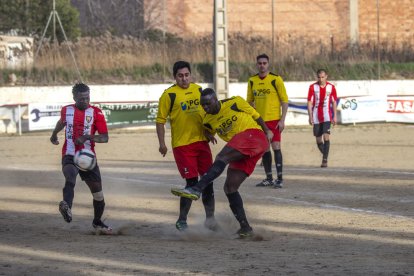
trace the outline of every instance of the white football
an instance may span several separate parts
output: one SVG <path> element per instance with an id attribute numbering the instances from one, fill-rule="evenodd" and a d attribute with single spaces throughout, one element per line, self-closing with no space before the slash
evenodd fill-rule
<path id="1" fill-rule="evenodd" d="M 81 170 L 84 171 L 92 170 L 96 165 L 96 157 L 94 153 L 94 152 L 88 149 L 81 149 L 75 153 L 74 160 L 75 165 Z"/>

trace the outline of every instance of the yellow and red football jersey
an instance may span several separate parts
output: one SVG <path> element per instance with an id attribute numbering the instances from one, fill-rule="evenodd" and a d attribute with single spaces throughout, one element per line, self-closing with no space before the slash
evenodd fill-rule
<path id="1" fill-rule="evenodd" d="M 207 138 L 203 135 L 202 117 L 205 113 L 200 104 L 200 99 L 201 87 L 195 83 L 191 83 L 188 89 L 184 89 L 176 85 L 174 85 L 164 91 L 159 100 L 158 112 L 156 120 L 157 123 L 165 124 L 169 116 L 171 126 L 172 146 L 173 148 L 191 144 L 200 141 L 207 141 Z"/>
<path id="2" fill-rule="evenodd" d="M 254 102 L 256 110 L 257 110 L 265 122 L 270 121 L 279 120 L 281 117 L 281 103 L 288 103 L 288 95 L 287 95 L 283 80 L 281 77 L 270 72 L 265 78 L 261 79 L 258 74 L 255 75 L 249 78 L 248 83 L 247 102 Z"/>
<path id="3" fill-rule="evenodd" d="M 204 114 L 203 124 L 206 129 L 213 134 L 217 133 L 220 138 L 227 142 L 235 135 L 248 129 L 261 129 L 261 128 L 256 121 L 261 115 L 242 98 L 243 97 L 236 96 L 228 99 L 220 100 L 219 102 L 221 106 L 220 110 L 218 114 Z"/>

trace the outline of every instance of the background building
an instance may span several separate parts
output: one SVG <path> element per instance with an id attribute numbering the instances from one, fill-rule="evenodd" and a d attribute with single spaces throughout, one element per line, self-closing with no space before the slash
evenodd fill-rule
<path id="1" fill-rule="evenodd" d="M 275 42 L 280 45 L 290 44 L 295 41 L 301 41 L 312 44 L 319 43 L 340 48 L 350 43 L 370 44 L 378 41 L 378 33 L 381 43 L 396 44 L 401 46 L 407 44 L 412 46 L 414 42 L 414 0 L 315 0 L 311 1 L 301 0 L 227 0 L 228 31 L 230 35 L 237 33 L 250 36 L 258 36 L 271 37 L 273 24 Z M 183 37 L 208 35 L 212 32 L 213 12 L 214 0 L 195 1 L 191 0 L 151 0 L 145 1 L 146 15 L 156 21 L 155 27 L 161 29 L 165 27 L 166 31 Z M 272 4 L 273 6 L 273 20 L 272 17 Z"/>
<path id="2" fill-rule="evenodd" d="M 0 35 L 0 69 L 6 68 L 11 69 L 28 68 L 33 65 L 33 37 L 11 36 Z"/>

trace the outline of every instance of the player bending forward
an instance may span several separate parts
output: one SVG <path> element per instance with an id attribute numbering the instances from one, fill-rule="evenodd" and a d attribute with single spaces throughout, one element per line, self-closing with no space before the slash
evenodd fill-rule
<path id="1" fill-rule="evenodd" d="M 82 179 L 88 186 L 93 196 L 94 218 L 91 226 L 103 234 L 112 234 L 112 228 L 106 225 L 101 219 L 105 207 L 105 203 L 102 188 L 101 176 L 98 164 L 91 170 L 87 171 L 81 171 L 75 166 L 73 158 L 76 152 L 84 148 L 94 151 L 94 147 L 95 143 L 108 143 L 108 134 L 107 125 L 102 111 L 98 108 L 90 105 L 90 91 L 88 86 L 82 83 L 78 83 L 73 86 L 72 91 L 75 104 L 64 106 L 61 110 L 61 117 L 57 123 L 50 138 L 52 144 L 59 145 L 57 134 L 65 128 L 65 142 L 62 149 L 62 171 L 65 178 L 65 184 L 63 190 L 63 200 L 59 205 L 59 210 L 66 222 L 70 223 L 72 220 L 72 214 L 71 210 L 74 196 L 74 189 L 78 173 Z M 96 130 L 100 135 L 95 135 Z"/>
<path id="2" fill-rule="evenodd" d="M 224 191 L 228 199 L 230 207 L 234 215 L 240 224 L 240 228 L 237 233 L 242 238 L 252 236 L 253 231 L 247 220 L 241 197 L 238 190 L 243 181 L 253 172 L 257 162 L 268 148 L 269 144 L 273 137 L 273 133 L 269 130 L 257 111 L 244 100 L 240 97 L 234 97 L 218 101 L 215 91 L 211 88 L 207 88 L 201 92 L 200 104 L 207 113 L 203 120 L 203 124 L 206 129 L 205 134 L 212 143 L 216 143 L 215 133 L 227 143 L 217 155 L 213 164 L 196 185 L 185 188 L 172 188 L 171 192 L 175 195 L 187 198 L 194 200 L 198 199 L 205 188 L 224 171 L 225 167 L 229 164 L 227 171 L 227 175 L 224 186 Z"/>

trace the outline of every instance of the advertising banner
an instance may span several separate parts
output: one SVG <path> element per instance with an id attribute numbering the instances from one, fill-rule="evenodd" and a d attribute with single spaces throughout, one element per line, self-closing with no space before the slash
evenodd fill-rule
<path id="1" fill-rule="evenodd" d="M 155 122 L 158 110 L 158 102 L 149 102 L 145 103 L 105 103 L 93 104 L 102 110 L 105 116 L 108 126 L 120 125 L 133 124 L 147 124 Z"/>
<path id="2" fill-rule="evenodd" d="M 306 114 L 306 116 L 308 116 L 307 103 L 307 99 L 305 98 L 291 98 L 288 100 L 289 106 L 288 111 L 293 112 L 304 114 Z"/>
<path id="3" fill-rule="evenodd" d="M 387 112 L 387 122 L 395 122 L 414 123 L 414 96 L 389 96 L 387 99 L 387 103 L 388 107 Z"/>
<path id="4" fill-rule="evenodd" d="M 286 124 L 289 125 L 308 125 L 309 120 L 307 108 L 307 99 L 305 98 L 290 98 L 288 102 L 289 106 L 288 111 L 286 117 Z"/>
<path id="5" fill-rule="evenodd" d="M 56 104 L 48 104 L 37 103 L 33 104 L 28 104 L 28 111 L 29 131 L 39 130 L 54 129 L 55 126 L 60 117 L 60 109 L 67 104 L 62 103 Z"/>
<path id="6" fill-rule="evenodd" d="M 361 97 L 350 97 L 340 98 L 337 108 L 339 112 L 340 119 L 340 123 L 346 124 L 347 123 L 374 122 L 382 121 L 386 121 L 387 115 L 387 96 L 363 96 Z"/>
<path id="7" fill-rule="evenodd" d="M 100 108 L 101 108 L 105 116 L 108 126 L 125 125 L 131 124 L 140 125 L 149 124 L 155 122 L 158 110 L 158 102 L 146 102 L 144 103 L 93 103 L 91 104 Z M 60 117 L 60 109 L 67 104 L 40 104 L 29 104 L 29 108 L 28 112 L 29 116 L 29 131 L 53 129 Z"/>

